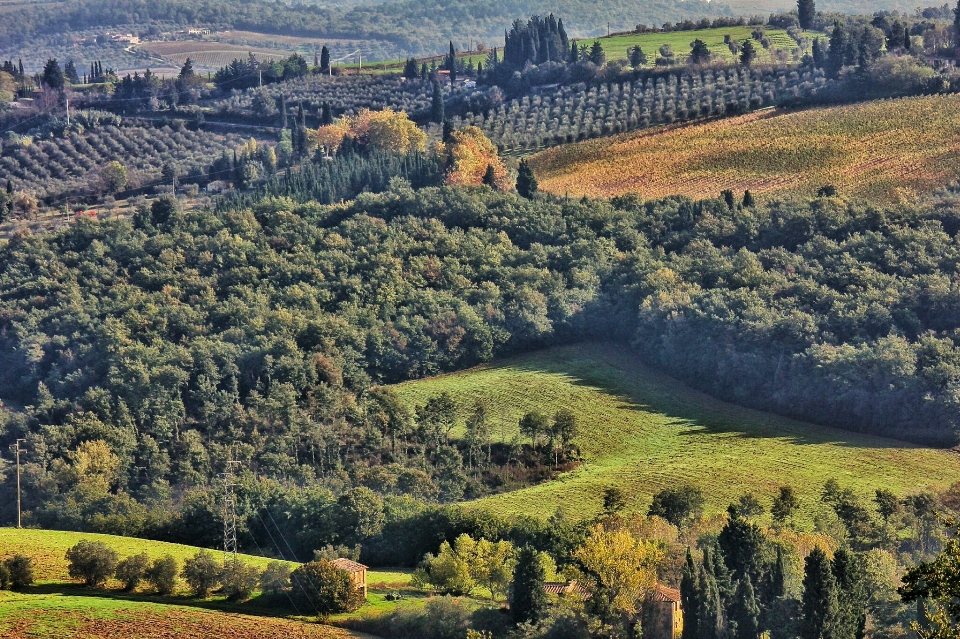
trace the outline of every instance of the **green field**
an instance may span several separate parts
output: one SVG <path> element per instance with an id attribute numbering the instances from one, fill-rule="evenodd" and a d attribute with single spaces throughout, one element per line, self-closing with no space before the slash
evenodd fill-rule
<path id="1" fill-rule="evenodd" d="M 702 30 L 618 35 L 599 39 L 608 60 L 628 59 L 627 50 L 635 46 L 640 46 L 648 58 L 648 64 L 652 67 L 660 45 L 669 44 L 682 62 L 690 52 L 692 42 L 697 39 L 704 41 L 717 60 L 734 61 L 734 56 L 723 40 L 726 35 L 741 42 L 751 38 L 752 32 L 758 28 L 764 31 L 771 44 L 770 50 L 763 49 L 759 42 L 754 41 L 758 55 L 758 60 L 762 62 L 771 62 L 775 51 L 784 51 L 788 56 L 799 46 L 784 30 L 752 26 L 738 26 Z M 806 34 L 811 40 L 821 33 L 808 32 Z M 581 44 L 590 44 L 591 40 L 581 40 Z"/>
<path id="2" fill-rule="evenodd" d="M 579 444 L 586 461 L 580 468 L 552 482 L 480 500 L 472 504 L 507 514 L 549 515 L 560 505 L 571 515 L 587 517 L 599 512 L 604 488 L 621 486 L 633 509 L 646 510 L 655 491 L 687 482 L 702 488 L 707 498 L 708 511 L 719 511 L 744 492 L 754 492 L 768 503 L 780 485 L 792 485 L 802 497 L 800 523 L 810 522 L 821 486 L 830 477 L 866 497 L 881 486 L 903 495 L 929 487 L 945 487 L 960 479 L 960 456 L 952 452 L 924 448 L 907 443 L 814 425 L 720 402 L 645 367 L 627 347 L 609 344 L 589 344 L 554 348 L 462 372 L 395 386 L 401 396 L 411 407 L 440 392 L 448 390 L 465 410 L 478 398 L 487 401 L 493 416 L 495 441 L 508 440 L 517 432 L 516 423 L 525 411 L 537 410 L 550 415 L 564 406 L 574 412 L 581 426 Z"/>
<path id="3" fill-rule="evenodd" d="M 282 617 L 291 611 L 258 603 L 257 596 L 245 603 L 230 603 L 217 596 L 202 601 L 191 599 L 183 588 L 173 597 L 161 597 L 146 593 L 122 593 L 118 582 L 110 581 L 105 589 L 86 589 L 69 578 L 65 551 L 81 539 L 103 542 L 123 557 L 142 552 L 153 558 L 171 553 L 181 565 L 199 549 L 190 546 L 108 535 L 28 529 L 0 528 L 0 559 L 20 552 L 33 558 L 36 585 L 21 593 L 0 591 L 0 637 L 101 637 L 133 639 L 176 636 L 199 637 L 215 636 L 254 639 L 282 636 L 289 638 L 326 638 L 358 636 L 343 630 Z M 398 570 L 370 570 L 368 603 L 355 613 L 338 617 L 334 621 L 389 612 L 400 606 L 422 605 L 421 593 L 409 593 L 410 572 Z M 402 588 L 413 596 L 401 602 L 387 602 L 385 594 Z M 241 561 L 262 568 L 272 560 L 250 555 L 240 555 Z"/>
<path id="4" fill-rule="evenodd" d="M 19 553 L 31 556 L 34 561 L 35 580 L 40 583 L 60 583 L 70 581 L 65 554 L 68 549 L 82 539 L 103 542 L 118 553 L 121 558 L 145 551 L 152 559 L 170 554 L 181 564 L 197 552 L 198 548 L 191 546 L 119 536 L 72 532 L 30 529 L 0 528 L 0 559 Z M 410 574 L 404 571 L 372 570 L 368 572 L 368 584 L 373 588 L 390 588 L 403 587 L 409 584 Z M 241 561 L 262 569 L 273 559 L 250 555 L 238 555 Z M 116 587 L 120 584 L 109 584 Z"/>

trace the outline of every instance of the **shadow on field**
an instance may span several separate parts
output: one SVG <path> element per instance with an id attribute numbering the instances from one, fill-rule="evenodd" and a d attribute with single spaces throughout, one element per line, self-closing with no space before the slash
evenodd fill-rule
<path id="1" fill-rule="evenodd" d="M 776 438 L 797 445 L 832 445 L 862 448 L 923 448 L 917 444 L 805 422 L 725 402 L 692 388 L 677 380 L 646 365 L 629 345 L 609 342 L 586 342 L 549 349 L 518 357 L 506 364 L 511 368 L 529 372 L 539 372 L 564 376 L 573 385 L 598 390 L 613 397 L 619 402 L 617 409 L 662 415 L 670 419 L 668 426 L 686 429 L 678 434 L 685 436 L 699 436 L 709 434 L 748 439 Z"/>

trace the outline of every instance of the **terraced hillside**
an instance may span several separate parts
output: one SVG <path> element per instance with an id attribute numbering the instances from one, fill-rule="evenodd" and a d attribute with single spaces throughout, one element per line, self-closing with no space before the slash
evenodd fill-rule
<path id="1" fill-rule="evenodd" d="M 590 516 L 600 510 L 603 490 L 610 486 L 622 487 L 632 509 L 646 510 L 655 491 L 686 482 L 703 488 L 710 510 L 720 511 L 737 496 L 752 491 L 768 504 L 779 485 L 792 485 L 802 497 L 802 519 L 810 520 L 822 484 L 831 477 L 868 498 L 876 488 L 885 487 L 901 495 L 918 491 L 928 486 L 945 487 L 960 479 L 960 456 L 954 453 L 800 422 L 720 402 L 645 367 L 626 347 L 612 344 L 586 344 L 550 349 L 457 373 L 396 386 L 403 399 L 413 406 L 442 391 L 448 391 L 465 410 L 478 398 L 487 402 L 491 409 L 495 441 L 508 440 L 517 433 L 517 421 L 527 411 L 538 410 L 549 415 L 564 407 L 573 411 L 582 427 L 578 442 L 586 463 L 556 481 L 474 502 L 477 507 L 491 508 L 502 513 L 549 515 L 560 505 L 571 515 Z"/>

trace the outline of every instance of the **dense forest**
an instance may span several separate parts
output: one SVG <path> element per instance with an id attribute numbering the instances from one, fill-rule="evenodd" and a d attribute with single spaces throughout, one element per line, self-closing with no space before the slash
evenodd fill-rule
<path id="1" fill-rule="evenodd" d="M 381 384 L 470 366 L 510 352 L 596 336 L 631 341 L 646 358 L 686 382 L 733 401 L 842 427 L 937 444 L 955 443 L 960 355 L 957 348 L 957 199 L 947 192 L 926 205 L 877 210 L 832 197 L 758 205 L 738 198 L 592 201 L 530 200 L 488 188 L 412 187 L 393 172 L 428 184 L 438 172 L 433 163 L 345 158 L 321 165 L 338 167 L 269 182 L 261 200 L 239 200 L 218 210 L 179 211 L 172 201 L 160 200 L 128 222 L 84 222 L 48 235 L 15 234 L 0 256 L 0 386 L 6 406 L 0 427 L 3 442 L 27 436 L 25 507 L 37 524 L 179 538 L 183 526 L 216 526 L 210 482 L 232 456 L 281 492 L 374 498 L 366 489 L 451 501 L 540 477 L 536 451 L 492 449 L 483 428 L 483 407 L 456 407 L 456 398 L 439 396 L 410 415 Z M 345 204 L 296 203 L 328 189 L 327 201 L 355 195 L 356 176 L 371 168 L 384 172 L 381 195 L 364 194 Z M 469 416 L 467 440 L 450 439 L 451 429 Z M 530 428 L 550 431 L 548 418 Z M 320 541 L 346 541 L 333 532 Z"/>

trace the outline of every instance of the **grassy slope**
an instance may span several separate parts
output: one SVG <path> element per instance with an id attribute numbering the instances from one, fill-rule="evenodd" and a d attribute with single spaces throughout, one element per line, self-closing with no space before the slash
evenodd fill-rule
<path id="1" fill-rule="evenodd" d="M 628 49 L 639 45 L 648 58 L 648 66 L 653 66 L 659 47 L 664 44 L 669 44 L 681 61 L 685 60 L 690 51 L 692 42 L 697 39 L 704 41 L 716 59 L 731 61 L 735 58 L 724 41 L 724 37 L 729 34 L 732 39 L 742 41 L 751 39 L 751 33 L 759 27 L 751 26 L 741 26 L 691 31 L 618 35 L 599 39 L 608 60 L 626 59 Z M 763 49 L 759 42 L 754 41 L 758 56 L 758 61 L 765 62 L 771 61 L 771 52 L 775 50 L 785 50 L 788 54 L 799 45 L 784 30 L 760 27 L 771 41 L 771 51 Z M 581 44 L 590 44 L 590 40 L 582 40 Z M 807 34 L 812 38 L 815 34 Z"/>
<path id="2" fill-rule="evenodd" d="M 107 583 L 109 590 L 86 590 L 68 577 L 65 551 L 81 539 L 101 541 L 116 551 L 121 558 L 144 551 L 153 558 L 171 553 L 181 565 L 199 549 L 190 546 L 107 535 L 26 529 L 0 528 L 0 559 L 18 553 L 32 556 L 37 585 L 24 593 L 0 592 L 0 637 L 94 637 L 136 639 L 177 635 L 193 638 L 216 636 L 256 639 L 282 636 L 294 639 L 348 637 L 356 634 L 329 627 L 276 617 L 277 609 L 258 603 L 257 598 L 241 604 L 229 603 L 220 598 L 198 601 L 188 598 L 184 592 L 172 597 L 121 593 L 117 582 Z M 398 603 L 385 601 L 385 592 L 409 586 L 409 571 L 370 570 L 367 577 L 371 589 L 367 604 L 359 612 L 341 618 L 380 614 L 391 611 L 398 606 L 420 605 L 421 599 L 415 598 Z M 263 569 L 270 559 L 242 554 L 240 560 Z"/>
<path id="3" fill-rule="evenodd" d="M 0 559 L 20 553 L 33 557 L 35 578 L 40 584 L 70 581 L 65 554 L 68 549 L 82 539 L 103 542 L 118 553 L 121 558 L 145 551 L 152 559 L 169 554 L 175 557 L 180 565 L 198 551 L 197 547 L 134 538 L 85 533 L 28 529 L 0 528 Z M 408 584 L 410 575 L 405 572 L 372 570 L 368 572 L 368 583 L 372 586 L 396 587 Z M 240 555 L 240 561 L 263 569 L 272 559 L 249 555 Z"/>
<path id="4" fill-rule="evenodd" d="M 960 166 L 954 161 L 960 149 L 960 99 L 951 95 L 880 101 L 854 105 L 786 113 L 770 111 L 694 125 L 656 129 L 551 149 L 534 157 L 532 163 L 542 189 L 556 193 L 607 197 L 633 191 L 650 198 L 677 193 L 694 197 L 717 196 L 723 188 L 771 195 L 794 194 L 812 196 L 822 184 L 835 184 L 841 195 L 864 198 L 879 203 L 895 203 L 960 177 Z"/>
<path id="5" fill-rule="evenodd" d="M 623 489 L 634 509 L 647 509 L 653 494 L 661 488 L 686 482 L 701 486 L 708 499 L 708 510 L 721 510 L 735 497 L 751 490 L 768 501 L 782 483 L 794 486 L 803 498 L 802 519 L 809 519 L 820 487 L 831 476 L 865 496 L 884 486 L 901 495 L 929 486 L 946 486 L 960 479 L 960 455 L 923 448 L 906 443 L 812 425 L 720 402 L 644 367 L 628 349 L 617 345 L 588 344 L 555 348 L 458 373 L 400 385 L 395 388 L 411 407 L 446 389 L 465 407 L 477 399 L 487 400 L 493 412 L 495 440 L 512 438 L 520 415 L 532 409 L 550 414 L 565 406 L 576 414 L 583 430 L 578 442 L 587 461 L 581 468 L 553 482 L 481 500 L 474 504 L 508 514 L 550 515 L 558 506 L 579 517 L 597 513 L 605 487 L 616 485 Z"/>

